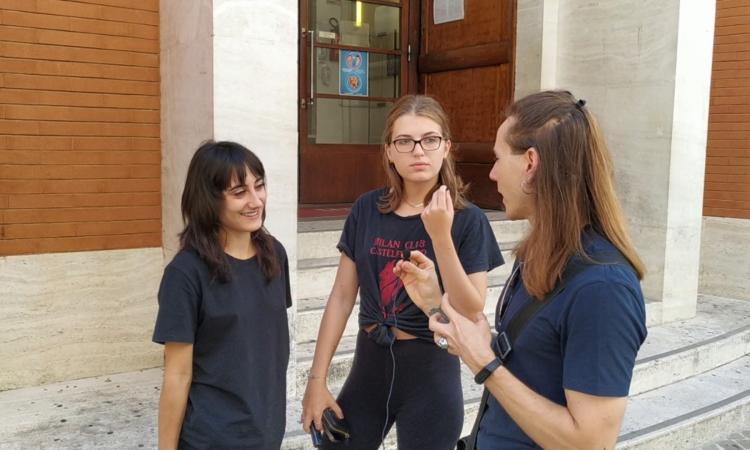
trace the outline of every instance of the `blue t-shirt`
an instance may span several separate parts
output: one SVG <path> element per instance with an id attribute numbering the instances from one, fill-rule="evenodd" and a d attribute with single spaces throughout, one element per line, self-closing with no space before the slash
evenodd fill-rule
<path id="1" fill-rule="evenodd" d="M 377 207 L 378 200 L 385 192 L 384 188 L 365 193 L 355 202 L 347 219 L 337 248 L 355 262 L 360 286 L 360 304 L 359 323 L 361 327 L 380 323 L 377 333 L 390 333 L 387 327 L 394 326 L 421 338 L 432 340 L 432 333 L 428 327 L 428 318 L 409 298 L 400 279 L 392 272 L 397 261 L 403 258 L 403 250 L 419 250 L 432 260 L 436 261 L 431 240 L 419 215 L 404 217 L 394 213 L 382 214 Z M 489 271 L 503 263 L 502 255 L 486 216 L 477 206 L 470 204 L 455 213 L 451 233 L 462 267 L 467 274 Z"/>
<path id="2" fill-rule="evenodd" d="M 566 284 L 565 289 L 528 322 L 516 341 L 505 365 L 509 371 L 532 390 L 557 404 L 566 406 L 565 389 L 597 396 L 616 397 L 627 396 L 637 353 L 647 334 L 645 319 L 645 305 L 639 282 L 633 268 L 622 264 L 589 264 L 585 269 Z M 477 450 L 497 449 L 539 448 L 516 424 L 494 397 L 490 396 L 477 436 Z M 508 288 L 506 316 L 501 320 L 496 315 L 496 328 L 498 332 L 505 331 L 512 318 L 527 303 L 533 301 L 518 276 L 518 281 Z M 611 243 L 594 231 L 588 228 L 583 237 L 584 252 L 595 261 L 610 259 L 603 256 L 618 251 Z M 574 257 L 569 264 L 581 264 L 581 257 Z"/>

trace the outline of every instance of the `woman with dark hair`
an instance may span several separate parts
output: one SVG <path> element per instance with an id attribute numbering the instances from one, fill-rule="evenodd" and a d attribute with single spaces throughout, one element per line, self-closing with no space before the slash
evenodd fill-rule
<path id="1" fill-rule="evenodd" d="M 303 402 L 303 427 L 308 432 L 311 426 L 321 430 L 321 416 L 327 407 L 348 421 L 352 435 L 347 448 L 362 450 L 377 448 L 393 424 L 397 422 L 398 446 L 401 450 L 452 449 L 463 424 L 463 402 L 458 359 L 437 347 L 428 328 L 427 308 L 407 295 L 394 269 L 398 261 L 410 254 L 411 258 L 430 257 L 436 260 L 441 274 L 439 292 L 444 289 L 462 301 L 456 306 L 467 314 L 476 314 L 483 310 L 487 285 L 487 272 L 503 263 L 502 257 L 485 214 L 463 198 L 464 188 L 454 169 L 451 150 L 451 134 L 447 116 L 436 100 L 424 96 L 405 96 L 398 100 L 387 118 L 384 135 L 383 160 L 388 182 L 386 187 L 364 194 L 354 203 L 338 245 L 341 255 L 337 274 L 321 323 L 313 362 Z M 326 384 L 328 369 L 359 292 L 359 332 L 351 371 L 337 399 L 333 398 Z M 327 442 L 324 447 L 338 447 Z"/>
<path id="2" fill-rule="evenodd" d="M 158 295 L 159 307 L 153 341 L 164 345 L 164 375 L 159 408 L 159 449 L 235 448 L 264 450 L 280 447 L 285 429 L 286 394 L 286 372 L 289 356 L 289 341 L 286 308 L 291 306 L 288 265 L 285 249 L 263 226 L 266 214 L 266 185 L 264 166 L 254 153 L 237 143 L 210 141 L 198 148 L 190 163 L 182 198 L 182 215 L 186 226 L 180 235 L 181 249 L 165 269 Z"/>
<path id="3" fill-rule="evenodd" d="M 626 222 L 615 194 L 610 155 L 596 121 L 583 100 L 576 100 L 568 91 L 547 91 L 528 96 L 511 105 L 506 119 L 498 129 L 494 149 L 496 160 L 490 175 L 502 197 L 509 220 L 528 219 L 531 228 L 515 250 L 517 261 L 496 308 L 495 327 L 499 337 L 491 338 L 489 326 L 483 314 L 467 315 L 455 308 L 462 300 L 451 293 L 442 298 L 442 309 L 450 323 L 440 323 L 435 316 L 430 319 L 430 329 L 447 339 L 449 351 L 460 356 L 486 390 L 486 404 L 480 410 L 468 448 L 487 449 L 513 448 L 614 449 L 623 416 L 636 356 L 646 336 L 645 305 L 639 282 L 645 271 L 626 231 Z M 407 263 L 401 270 L 409 290 L 431 282 L 429 266 L 423 270 Z M 433 295 L 422 301 L 437 306 L 441 299 Z"/>

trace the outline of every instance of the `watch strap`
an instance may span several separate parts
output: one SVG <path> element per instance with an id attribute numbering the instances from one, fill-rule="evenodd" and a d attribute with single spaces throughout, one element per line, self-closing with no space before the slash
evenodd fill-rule
<path id="1" fill-rule="evenodd" d="M 498 368 L 503 364 L 501 357 L 496 357 L 491 361 L 484 367 L 475 375 L 474 380 L 478 384 L 483 384 L 490 375 Z"/>

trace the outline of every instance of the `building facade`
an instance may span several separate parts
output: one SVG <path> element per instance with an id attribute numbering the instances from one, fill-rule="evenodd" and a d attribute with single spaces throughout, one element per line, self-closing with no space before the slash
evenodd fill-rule
<path id="1" fill-rule="evenodd" d="M 159 366 L 162 348 L 149 342 L 156 309 L 155 296 L 163 266 L 177 250 L 177 234 L 183 226 L 178 206 L 188 162 L 201 140 L 239 140 L 259 154 L 268 171 L 268 229 L 286 245 L 295 282 L 299 206 L 344 205 L 362 190 L 380 182 L 378 144 L 385 110 L 399 94 L 421 92 L 437 96 L 453 116 L 462 174 L 475 184 L 474 198 L 493 200 L 492 186 L 487 187 L 488 152 L 507 102 L 540 89 L 565 88 L 584 99 L 599 118 L 615 157 L 617 186 L 638 248 L 650 270 L 643 284 L 653 324 L 694 316 L 699 292 L 748 299 L 750 223 L 750 101 L 749 88 L 750 4 L 747 0 L 602 2 L 543 0 L 441 2 L 428 0 L 285 0 L 263 1 L 207 0 L 91 0 L 36 2 L 14 0 L 0 6 L 0 208 L 0 361 L 0 390 Z M 367 96 L 340 85 L 347 55 L 368 55 Z M 463 5 L 462 14 L 449 10 L 442 24 L 440 5 Z"/>

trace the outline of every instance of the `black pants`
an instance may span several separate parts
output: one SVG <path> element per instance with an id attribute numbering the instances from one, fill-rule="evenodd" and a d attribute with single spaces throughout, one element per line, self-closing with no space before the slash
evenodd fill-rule
<path id="1" fill-rule="evenodd" d="M 386 435 L 395 422 L 397 426 L 398 449 L 403 450 L 453 450 L 463 425 L 463 401 L 459 360 L 434 344 L 421 339 L 397 340 L 393 345 L 396 366 L 393 390 L 388 401 L 393 368 L 393 363 L 389 347 L 382 346 L 369 339 L 364 331 L 359 332 L 352 369 L 337 400 L 350 426 L 352 437 L 347 445 L 339 444 L 326 444 L 322 448 L 333 449 L 376 450 L 379 446 L 384 427 Z"/>

